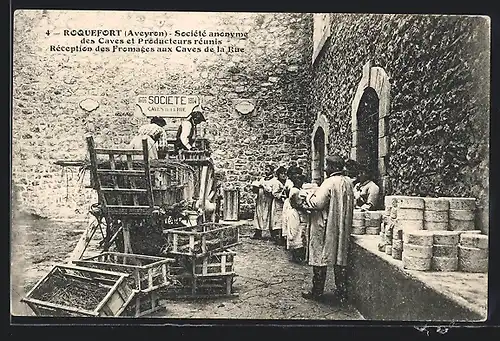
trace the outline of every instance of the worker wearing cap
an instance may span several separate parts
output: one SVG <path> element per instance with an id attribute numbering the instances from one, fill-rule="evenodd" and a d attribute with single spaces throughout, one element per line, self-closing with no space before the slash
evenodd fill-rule
<path id="1" fill-rule="evenodd" d="M 194 139 L 196 135 L 196 126 L 201 123 L 206 121 L 206 120 L 199 105 L 196 105 L 193 109 L 189 116 L 186 119 L 182 121 L 178 129 L 176 137 L 175 148 L 176 151 L 183 150 L 189 150 L 193 149 Z"/>
<path id="2" fill-rule="evenodd" d="M 342 174 L 345 164 L 344 160 L 338 156 L 328 156 L 326 160 L 325 170 L 327 177 L 316 191 L 311 193 L 299 192 L 299 198 L 304 201 L 304 208 L 311 210 L 310 219 L 309 244 L 309 263 L 313 268 L 312 291 L 303 293 L 303 297 L 309 299 L 318 299 L 322 297 L 324 289 L 327 271 L 327 266 L 333 265 L 336 289 L 335 296 L 340 303 L 345 303 L 347 298 L 346 286 L 347 276 L 347 255 L 353 216 L 354 200 L 353 185 L 349 178 Z"/>

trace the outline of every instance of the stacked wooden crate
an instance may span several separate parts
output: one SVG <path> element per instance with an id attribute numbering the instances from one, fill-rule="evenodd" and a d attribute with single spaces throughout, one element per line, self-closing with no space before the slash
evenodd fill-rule
<path id="1" fill-rule="evenodd" d="M 176 260 L 172 271 L 176 279 L 182 284 L 179 288 L 171 287 L 164 291 L 164 295 L 170 298 L 227 296 L 233 295 L 233 285 L 236 274 L 234 270 L 234 262 L 236 253 L 229 249 L 239 243 L 239 230 L 237 226 L 215 223 L 208 223 L 193 226 L 176 228 L 165 231 L 167 235 L 169 256 Z"/>
<path id="2" fill-rule="evenodd" d="M 173 286 L 176 284 L 171 272 L 175 259 L 134 254 L 128 254 L 112 252 L 105 252 L 96 256 L 73 261 L 74 264 L 82 267 L 113 271 L 128 274 L 127 280 L 130 286 L 133 290 L 133 294 L 127 303 L 119 313 L 120 316 L 140 317 L 151 313 L 163 308 L 160 299 L 159 293 L 162 288 Z"/>
<path id="3" fill-rule="evenodd" d="M 21 301 L 27 304 L 37 316 L 92 317 L 108 316 L 106 317 L 120 316 L 122 312 L 128 305 L 134 296 L 134 290 L 129 286 L 128 274 L 68 265 L 56 265 L 33 287 Z"/>

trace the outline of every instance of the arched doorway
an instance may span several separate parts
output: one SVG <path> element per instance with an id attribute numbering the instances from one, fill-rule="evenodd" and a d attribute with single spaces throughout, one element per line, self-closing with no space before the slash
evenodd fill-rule
<path id="1" fill-rule="evenodd" d="M 319 114 L 313 127 L 311 138 L 311 148 L 312 152 L 311 154 L 312 158 L 311 167 L 311 182 L 315 183 L 320 185 L 324 179 L 325 158 L 328 151 L 329 125 L 327 117 L 323 114 Z"/>
<path id="2" fill-rule="evenodd" d="M 369 61 L 363 67 L 362 77 L 359 83 L 352 103 L 351 112 L 351 123 L 352 135 L 351 158 L 359 162 L 367 162 L 372 170 L 375 170 L 376 179 L 380 188 L 382 197 L 392 193 L 391 183 L 388 173 L 388 158 L 390 151 L 390 131 L 389 126 L 390 92 L 391 86 L 389 77 L 383 68 L 379 67 L 372 67 Z"/>
<path id="3" fill-rule="evenodd" d="M 313 138 L 313 144 L 312 167 L 312 182 L 319 185 L 323 182 L 324 178 L 324 173 L 325 151 L 325 132 L 320 126 L 316 131 Z"/>
<path id="4" fill-rule="evenodd" d="M 358 129 L 356 145 L 358 146 L 357 157 L 358 161 L 366 166 L 370 170 L 374 177 L 374 181 L 380 186 L 381 184 L 378 166 L 379 118 L 379 99 L 377 94 L 373 88 L 367 87 L 364 91 L 359 104 L 356 116 Z"/>

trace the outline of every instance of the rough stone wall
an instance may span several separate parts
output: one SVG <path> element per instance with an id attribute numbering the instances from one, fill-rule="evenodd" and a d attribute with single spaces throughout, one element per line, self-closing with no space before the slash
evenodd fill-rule
<path id="1" fill-rule="evenodd" d="M 390 77 L 391 88 L 389 132 L 390 142 L 387 174 L 390 179 L 390 194 L 433 196 L 460 196 L 475 197 L 479 199 L 479 222 L 484 230 L 488 229 L 489 127 L 489 81 L 490 77 L 489 22 L 484 17 L 443 16 L 332 14 L 331 38 L 327 41 L 314 66 L 311 90 L 310 110 L 313 115 L 323 113 L 328 116 L 330 124 L 330 148 L 348 157 L 351 146 L 351 103 L 361 78 L 363 65 L 369 61 L 375 66 L 382 67 Z"/>
<path id="2" fill-rule="evenodd" d="M 252 211 L 254 198 L 247 185 L 259 176 L 266 162 L 285 163 L 295 159 L 308 170 L 309 138 L 307 108 L 306 104 L 309 85 L 312 25 L 311 14 L 191 13 L 99 12 L 17 11 L 14 24 L 12 178 L 18 190 L 20 205 L 24 210 L 43 216 L 55 218 L 81 217 L 88 211 L 88 205 L 96 201 L 95 194 L 78 182 L 78 169 L 64 171 L 52 163 L 58 159 L 82 159 L 86 156 L 85 134 L 92 133 L 98 146 L 126 145 L 142 123 L 148 119 L 134 116 L 136 96 L 142 94 L 176 94 L 199 95 L 203 103 L 210 108 L 204 130 L 212 141 L 213 157 L 217 169 L 226 173 L 226 186 L 241 187 L 242 211 Z M 201 29 L 228 32 L 248 32 L 248 39 L 232 39 L 225 44 L 245 48 L 245 53 L 105 53 L 99 52 L 63 53 L 49 52 L 49 44 L 78 45 L 79 39 L 62 38 L 62 29 L 121 29 L 144 31 L 152 30 Z M 235 98 L 252 98 L 257 100 L 257 114 L 247 118 L 238 116 L 232 109 L 231 100 Z M 86 99 L 95 100 L 100 106 L 89 112 L 81 109 L 79 103 Z M 89 182 L 87 173 L 82 184 Z"/>

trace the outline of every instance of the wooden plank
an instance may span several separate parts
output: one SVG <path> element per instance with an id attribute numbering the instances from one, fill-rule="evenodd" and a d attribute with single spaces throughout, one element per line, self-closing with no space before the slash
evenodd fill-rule
<path id="1" fill-rule="evenodd" d="M 124 193 L 133 194 L 142 193 L 146 193 L 148 192 L 147 189 L 137 188 L 102 188 L 100 189 L 104 192 Z"/>
<path id="2" fill-rule="evenodd" d="M 90 316 L 96 316 L 100 315 L 97 312 L 68 306 L 47 302 L 36 299 L 30 298 L 22 298 L 21 301 L 39 306 L 51 308 L 80 314 Z"/>
<path id="3" fill-rule="evenodd" d="M 127 166 L 128 170 L 133 170 L 133 166 L 132 157 L 131 155 L 127 155 Z M 130 185 L 132 189 L 136 189 L 137 187 L 137 185 L 135 180 L 132 176 L 131 178 L 127 178 L 130 183 Z M 138 206 L 139 205 L 139 201 L 137 195 L 133 195 L 133 200 L 134 206 Z"/>
<path id="4" fill-rule="evenodd" d="M 136 176 L 144 176 L 144 171 L 140 170 L 116 170 L 106 169 L 98 169 L 97 172 L 98 174 L 109 175 L 117 175 Z"/>
<path id="5" fill-rule="evenodd" d="M 98 198 L 99 202 L 103 204 L 105 210 L 106 203 L 106 199 L 100 190 L 101 186 L 100 179 L 97 172 L 98 167 L 97 164 L 97 158 L 95 144 L 93 137 L 89 135 L 86 138 L 89 155 L 91 165 L 90 169 L 91 175 L 95 183 L 96 191 L 97 189 Z"/>
<path id="6" fill-rule="evenodd" d="M 92 239 L 96 231 L 98 226 L 98 222 L 95 220 L 91 220 L 89 224 L 84 232 L 80 238 L 70 257 L 70 261 L 74 260 L 81 259 L 88 245 Z"/>
<path id="7" fill-rule="evenodd" d="M 141 150 L 127 149 L 115 149 L 99 148 L 95 148 L 96 155 L 97 154 L 114 154 L 133 155 L 142 155 L 143 152 Z"/>
<path id="8" fill-rule="evenodd" d="M 149 153 L 147 140 L 145 137 L 142 141 L 143 153 L 145 171 L 145 175 L 146 179 L 148 195 L 147 194 L 148 203 L 151 208 L 154 206 L 154 198 L 152 190 L 152 185 L 150 169 L 149 157 Z"/>

